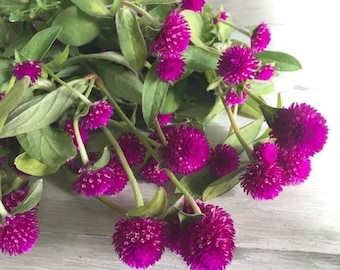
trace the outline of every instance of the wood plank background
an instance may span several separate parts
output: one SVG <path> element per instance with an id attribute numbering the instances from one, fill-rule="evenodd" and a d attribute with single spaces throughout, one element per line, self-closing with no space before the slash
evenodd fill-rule
<path id="1" fill-rule="evenodd" d="M 232 15 L 237 26 L 255 25 L 263 21 L 267 22 L 272 31 L 272 41 L 269 49 L 287 52 L 297 57 L 303 65 L 303 70 L 295 73 L 283 74 L 277 81 L 277 91 L 282 93 L 285 104 L 293 102 L 307 102 L 319 110 L 327 119 L 330 130 L 328 142 L 323 151 L 315 156 L 312 161 L 312 172 L 308 180 L 300 186 L 288 188 L 275 200 L 266 202 L 258 202 L 245 195 L 239 187 L 220 198 L 210 201 L 224 207 L 233 217 L 237 232 L 235 257 L 228 269 L 233 270 L 283 270 L 287 269 L 306 270 L 340 270 L 340 210 L 338 155 L 340 150 L 338 140 L 340 134 L 338 126 L 338 108 L 334 94 L 339 91 L 339 47 L 337 41 L 339 17 L 336 1 L 328 0 L 320 1 L 294 0 L 230 0 L 226 1 L 208 0 L 218 8 L 221 3 Z M 70 181 L 62 176 L 55 176 L 45 179 L 45 188 L 39 211 L 41 236 L 37 245 L 32 252 L 21 256 L 11 257 L 0 255 L 0 270 L 24 269 L 29 270 L 80 270 L 129 269 L 119 261 L 111 243 L 114 223 L 117 216 L 96 200 L 79 198 L 69 191 Z M 179 256 L 166 251 L 161 260 L 152 269 L 188 269 Z M 216 143 L 223 137 L 225 117 L 222 116 L 211 124 L 210 140 Z M 129 188 L 112 200 L 130 204 L 131 192 Z M 152 195 L 152 190 L 149 185 L 143 184 L 142 189 L 148 199 Z"/>

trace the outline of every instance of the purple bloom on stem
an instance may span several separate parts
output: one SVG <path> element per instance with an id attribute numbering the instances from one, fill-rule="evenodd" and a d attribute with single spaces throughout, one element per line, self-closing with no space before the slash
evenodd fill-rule
<path id="1" fill-rule="evenodd" d="M 244 103 L 246 100 L 247 96 L 248 96 L 246 92 L 244 91 L 241 92 L 240 95 L 233 89 L 231 89 L 226 95 L 225 100 L 226 104 L 230 106 L 240 105 Z"/>
<path id="2" fill-rule="evenodd" d="M 161 57 L 157 65 L 156 69 L 156 73 L 161 79 L 162 80 L 166 82 L 171 82 L 176 81 L 183 75 L 185 67 L 185 63 L 181 55 L 172 55 L 174 56 L 165 57 Z"/>
<path id="3" fill-rule="evenodd" d="M 149 182 L 154 183 L 158 185 L 161 185 L 168 181 L 169 179 L 168 175 L 165 172 L 154 158 L 149 158 L 144 165 L 140 168 L 139 173 L 142 177 L 144 179 Z"/>
<path id="4" fill-rule="evenodd" d="M 182 0 L 181 3 L 181 7 L 182 9 L 186 9 L 191 10 L 195 12 L 200 12 L 204 6 L 206 1 L 204 0 Z"/>
<path id="5" fill-rule="evenodd" d="M 219 144 L 215 146 L 215 147 L 211 152 L 210 158 L 209 161 L 209 169 L 211 173 L 218 177 L 221 177 L 237 169 L 237 168 L 239 164 L 239 157 L 237 152 L 236 149 L 229 145 L 225 144 Z"/>
<path id="6" fill-rule="evenodd" d="M 203 168 L 206 164 L 208 160 L 210 152 L 209 144 L 207 139 L 203 132 L 193 127 L 182 125 L 181 126 L 172 128 L 167 137 L 168 144 L 162 149 L 162 156 L 169 169 L 176 173 L 180 173 L 186 175 L 191 174 Z"/>
<path id="7" fill-rule="evenodd" d="M 262 52 L 268 45 L 271 39 L 271 36 L 270 31 L 266 23 L 263 22 L 257 26 L 253 32 L 252 36 L 251 37 L 251 49 L 256 53 Z"/>
<path id="8" fill-rule="evenodd" d="M 274 74 L 275 70 L 273 66 L 269 64 L 266 64 L 262 66 L 256 74 L 254 79 L 266 81 L 271 79 Z"/>
<path id="9" fill-rule="evenodd" d="M 37 217 L 34 210 L 29 210 L 28 212 L 16 214 L 12 216 L 10 215 L 5 217 L 3 222 L 0 226 L 0 248 L 2 253 L 12 255 L 18 255 L 23 253 L 28 252 L 33 248 L 37 241 L 39 237 L 39 226 L 38 222 Z"/>
<path id="10" fill-rule="evenodd" d="M 328 131 L 325 118 L 315 109 L 306 103 L 299 104 L 293 103 L 290 107 L 281 109 L 277 114 L 274 119 L 269 125 L 272 130 L 270 134 L 271 137 L 276 139 L 276 143 L 279 147 L 287 149 L 294 152 L 299 152 L 306 156 L 312 156 L 317 152 L 321 151 L 327 139 Z"/>
<path id="11" fill-rule="evenodd" d="M 4 196 L 3 195 L 2 202 L 8 212 L 10 212 L 22 202 L 26 197 L 28 195 L 29 189 L 27 185 L 26 185 L 22 187 L 22 188 L 12 192 Z"/>
<path id="12" fill-rule="evenodd" d="M 120 135 L 118 139 L 117 140 L 130 166 L 134 166 L 139 164 L 144 161 L 146 150 L 145 146 L 142 143 L 133 133 L 125 133 L 121 135 Z"/>
<path id="13" fill-rule="evenodd" d="M 225 11 L 221 11 L 217 16 L 212 19 L 213 24 L 216 24 L 220 21 L 218 20 L 226 21 L 228 18 L 228 16 L 226 12 Z"/>
<path id="14" fill-rule="evenodd" d="M 115 250 L 122 261 L 132 268 L 143 269 L 155 264 L 161 257 L 164 251 L 166 239 L 166 230 L 165 223 L 161 220 L 153 218 L 144 217 L 142 218 L 130 218 L 120 219 L 115 225 L 115 232 L 113 235 L 113 242 Z"/>
<path id="15" fill-rule="evenodd" d="M 218 73 L 222 76 L 225 83 L 229 84 L 233 83 L 238 84 L 243 82 L 249 79 L 253 79 L 259 63 L 253 54 L 251 49 L 237 45 L 235 45 L 226 49 L 221 55 L 219 59 L 217 69 Z"/>
<path id="16" fill-rule="evenodd" d="M 113 114 L 113 107 L 110 103 L 105 100 L 100 100 L 102 101 L 96 101 L 90 109 L 87 115 L 81 120 L 81 127 L 87 130 L 93 130 L 106 126 L 109 120 Z"/>
<path id="17" fill-rule="evenodd" d="M 124 189 L 127 184 L 128 180 L 128 177 L 123 167 L 120 162 L 116 161 L 112 161 L 107 165 L 112 169 L 111 172 L 111 181 L 108 182 L 108 187 L 106 191 L 105 190 L 104 195 L 111 196 L 109 195 L 114 195 L 120 192 Z"/>
<path id="18" fill-rule="evenodd" d="M 26 61 L 18 63 L 14 66 L 13 74 L 16 78 L 20 80 L 27 76 L 30 78 L 32 84 L 33 83 L 41 76 L 41 69 L 40 62 L 38 61 L 28 60 L 30 61 Z"/>
<path id="19" fill-rule="evenodd" d="M 73 120 L 74 119 L 70 118 L 66 120 L 64 124 L 64 129 L 71 137 L 73 141 L 73 143 L 78 149 L 78 144 L 76 139 L 75 132 L 73 124 Z M 85 128 L 82 127 L 82 125 L 79 125 L 79 128 L 80 136 L 84 144 L 88 141 L 89 137 L 88 132 Z"/>
<path id="20" fill-rule="evenodd" d="M 264 162 L 270 164 L 276 162 L 277 160 L 278 155 L 276 147 L 274 143 L 270 142 L 265 142 L 255 147 L 254 152 L 254 153 L 256 157 L 259 161 Z"/>
<path id="21" fill-rule="evenodd" d="M 174 114 L 172 113 L 160 113 L 157 115 L 157 119 L 158 121 L 160 126 L 162 127 L 167 125 L 173 120 L 174 116 Z"/>
<path id="22" fill-rule="evenodd" d="M 151 47 L 151 51 L 155 54 L 161 57 L 173 56 L 178 55 L 188 48 L 190 39 L 190 30 L 189 26 L 187 22 L 182 14 L 175 10 L 170 12 L 166 19 L 158 37 L 152 42 Z"/>

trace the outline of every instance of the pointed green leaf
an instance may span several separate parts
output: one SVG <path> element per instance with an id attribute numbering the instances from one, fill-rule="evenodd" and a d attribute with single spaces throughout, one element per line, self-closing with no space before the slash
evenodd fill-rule
<path id="1" fill-rule="evenodd" d="M 60 53 L 51 61 L 46 64 L 47 67 L 51 68 L 59 66 L 62 64 L 68 59 L 69 55 L 69 46 L 66 46 L 64 50 Z"/>
<path id="2" fill-rule="evenodd" d="M 104 167 L 109 163 L 110 159 L 110 152 L 107 146 L 105 146 L 102 155 L 98 161 L 91 167 L 95 170 L 96 170 L 100 168 Z"/>
<path id="3" fill-rule="evenodd" d="M 91 16 L 99 16 L 97 17 L 109 16 L 110 14 L 109 10 L 106 8 L 105 3 L 101 0 L 71 0 L 77 7 L 87 14 Z"/>
<path id="4" fill-rule="evenodd" d="M 256 55 L 256 57 L 264 64 L 268 63 L 269 64 L 275 64 L 275 70 L 278 71 L 296 71 L 301 69 L 302 67 L 300 62 L 294 57 L 288 54 L 283 52 L 273 51 L 264 51 Z"/>
<path id="5" fill-rule="evenodd" d="M 268 123 L 269 127 L 270 125 L 274 120 L 278 112 L 282 110 L 281 108 L 277 108 L 266 105 L 261 105 L 260 108 L 267 123 Z"/>
<path id="6" fill-rule="evenodd" d="M 177 0 L 138 0 L 139 3 L 143 5 L 161 5 L 165 4 L 164 5 L 168 4 L 177 3 Z"/>
<path id="7" fill-rule="evenodd" d="M 41 163 L 35 159 L 31 158 L 28 154 L 24 152 L 15 158 L 14 164 L 19 170 L 27 174 L 34 176 L 44 176 L 49 175 L 55 173 L 59 170 L 60 166 L 52 166 Z"/>
<path id="8" fill-rule="evenodd" d="M 182 211 L 180 211 L 178 212 L 178 216 L 181 226 L 182 227 L 186 227 L 189 223 L 197 221 L 201 219 L 204 215 L 202 214 L 189 214 Z"/>
<path id="9" fill-rule="evenodd" d="M 274 92 L 275 88 L 274 82 L 270 80 L 269 81 L 253 80 L 249 81 L 249 82 L 251 86 L 251 90 L 255 95 L 260 96 L 264 95 L 271 94 Z"/>

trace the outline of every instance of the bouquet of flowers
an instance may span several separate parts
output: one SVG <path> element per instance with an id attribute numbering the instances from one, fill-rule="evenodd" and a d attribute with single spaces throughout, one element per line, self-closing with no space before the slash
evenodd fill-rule
<path id="1" fill-rule="evenodd" d="M 39 236 L 39 222 L 36 215 L 42 194 L 44 177 L 64 171 L 70 179 L 70 187 L 76 196 L 96 198 L 122 216 L 115 223 L 112 239 L 114 248 L 121 260 L 132 268 L 144 269 L 156 263 L 167 248 L 181 256 L 190 269 L 223 269 L 231 262 L 235 245 L 235 231 L 232 218 L 225 209 L 208 201 L 221 196 L 239 184 L 247 195 L 257 200 L 272 200 L 286 187 L 303 183 L 308 177 L 311 170 L 311 158 L 322 149 L 327 140 L 328 130 L 326 119 L 313 107 L 305 103 L 294 103 L 285 108 L 279 93 L 274 104 L 269 104 L 264 96 L 275 93 L 275 78 L 282 72 L 295 71 L 301 68 L 299 61 L 287 53 L 267 50 L 271 37 L 270 27 L 264 22 L 243 28 L 234 25 L 231 14 L 222 7 L 217 11 L 203 0 L 30 0 L 24 1 L 2 0 L 0 7 L 0 100 L 0 250 L 6 255 L 18 255 L 30 251 L 37 243 Z M 206 125 L 223 113 L 228 116 L 228 132 L 213 146 L 206 134 Z M 131 184 L 135 206 L 130 209 L 112 202 L 111 198 L 124 190 L 127 185 Z M 146 202 L 139 186 L 140 181 L 147 182 L 154 191 L 154 196 Z M 235 32 L 243 35 L 244 39 L 235 39 Z M 245 124 L 240 124 L 240 117 L 247 120 Z"/>

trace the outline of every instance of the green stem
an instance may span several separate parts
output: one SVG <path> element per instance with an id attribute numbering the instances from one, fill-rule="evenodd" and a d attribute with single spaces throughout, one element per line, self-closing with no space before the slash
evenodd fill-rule
<path id="1" fill-rule="evenodd" d="M 73 124 L 75 136 L 77 142 L 79 154 L 80 154 L 82 161 L 83 164 L 85 165 L 89 163 L 89 159 L 85 146 L 81 137 L 81 136 L 79 128 L 79 124 L 78 119 L 75 118 L 73 121 Z"/>
<path id="2" fill-rule="evenodd" d="M 161 141 L 163 145 L 167 145 L 167 140 L 163 132 L 159 123 L 158 119 L 156 118 L 154 121 L 154 123 L 155 129 L 160 138 Z"/>
<path id="3" fill-rule="evenodd" d="M 223 20 L 219 19 L 217 20 L 221 23 L 223 23 L 229 26 L 243 34 L 250 38 L 251 37 L 249 32 L 247 32 L 247 31 L 240 28 L 236 26 L 235 25 Z"/>
<path id="4" fill-rule="evenodd" d="M 102 127 L 101 129 L 107 137 L 114 148 L 126 173 L 133 190 L 135 196 L 137 207 L 143 206 L 144 205 L 143 198 L 141 191 L 140 191 L 138 183 L 132 170 L 128 163 L 124 154 L 119 144 L 115 138 L 107 127 Z"/>
<path id="5" fill-rule="evenodd" d="M 1 223 L 1 222 L 5 217 L 9 215 L 8 211 L 6 209 L 1 201 L 0 202 L 0 225 Z"/>
<path id="6" fill-rule="evenodd" d="M 257 96 L 249 89 L 246 87 L 244 87 L 243 90 L 244 91 L 253 99 L 260 105 L 266 105 L 266 102 L 261 99 Z"/>
<path id="7" fill-rule="evenodd" d="M 122 208 L 116 204 L 110 201 L 106 198 L 102 197 L 96 197 L 98 200 L 119 214 L 123 216 L 125 216 L 127 212 L 127 211 Z"/>

